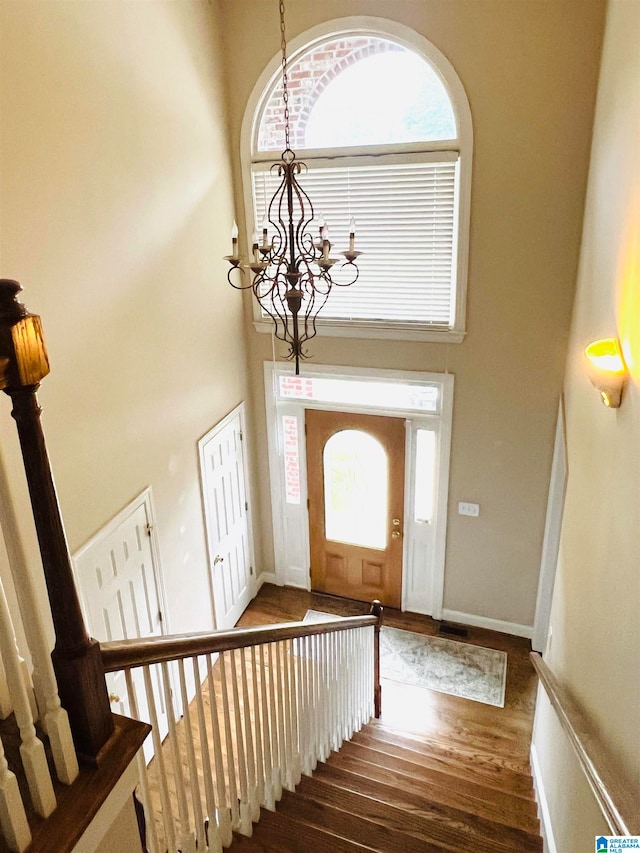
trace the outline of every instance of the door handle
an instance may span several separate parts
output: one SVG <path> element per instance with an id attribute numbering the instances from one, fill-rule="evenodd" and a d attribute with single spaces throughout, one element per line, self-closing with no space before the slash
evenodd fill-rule
<path id="1" fill-rule="evenodd" d="M 397 539 L 401 537 L 401 532 L 398 530 L 394 530 L 393 532 L 392 530 L 391 537 L 393 539 Z"/>
<path id="2" fill-rule="evenodd" d="M 220 563 L 224 562 L 224 558 L 220 555 L 216 555 L 213 562 L 214 566 Z"/>

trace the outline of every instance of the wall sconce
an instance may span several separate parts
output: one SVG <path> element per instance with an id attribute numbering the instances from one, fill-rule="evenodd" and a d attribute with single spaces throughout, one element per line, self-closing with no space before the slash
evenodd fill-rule
<path id="1" fill-rule="evenodd" d="M 588 374 L 592 383 L 598 390 L 604 405 L 611 408 L 616 408 L 620 407 L 623 390 L 628 377 L 627 367 L 617 338 L 608 338 L 592 342 L 585 349 L 588 366 Z"/>

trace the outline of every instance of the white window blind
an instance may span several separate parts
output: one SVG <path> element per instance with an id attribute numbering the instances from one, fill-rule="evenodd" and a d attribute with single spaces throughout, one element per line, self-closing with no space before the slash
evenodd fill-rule
<path id="1" fill-rule="evenodd" d="M 356 248 L 364 253 L 358 259 L 360 274 L 357 282 L 349 287 L 335 287 L 322 313 L 322 320 L 372 320 L 453 328 L 455 315 L 457 234 L 458 156 L 456 152 L 440 152 L 436 161 L 391 163 L 378 157 L 376 164 L 360 165 L 326 165 L 307 160 L 308 171 L 300 174 L 299 183 L 312 201 L 316 219 L 311 227 L 315 237 L 320 215 L 327 223 L 332 244 L 331 257 L 337 257 L 347 246 L 351 216 L 356 220 Z M 253 165 L 252 182 L 255 219 L 259 230 L 269 202 L 279 183 L 277 175 L 270 172 L 271 162 Z M 341 281 L 337 263 L 331 272 L 334 280 Z"/>

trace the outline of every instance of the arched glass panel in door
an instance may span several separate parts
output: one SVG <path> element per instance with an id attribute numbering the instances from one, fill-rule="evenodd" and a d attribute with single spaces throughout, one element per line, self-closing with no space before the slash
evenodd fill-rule
<path id="1" fill-rule="evenodd" d="M 383 446 L 369 434 L 360 430 L 342 430 L 331 437 L 326 443 L 323 453 L 324 497 L 325 505 L 325 539 L 363 547 L 383 549 L 387 547 L 388 459 Z"/>

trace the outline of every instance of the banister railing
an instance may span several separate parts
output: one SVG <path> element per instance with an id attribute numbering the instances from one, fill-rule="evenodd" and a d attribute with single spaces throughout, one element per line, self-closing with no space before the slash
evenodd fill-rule
<path id="1" fill-rule="evenodd" d="M 379 646 L 382 607 L 375 601 L 370 615 L 346 617 L 320 623 L 298 622 L 101 644 L 105 672 L 125 671 L 128 696 L 119 698 L 124 712 L 136 717 L 142 707 L 153 726 L 154 757 L 148 768 L 140 761 L 149 853 L 219 851 L 231 844 L 233 830 L 249 836 L 262 808 L 273 809 L 284 788 L 291 790 L 322 761 L 374 715 L 380 715 Z M 168 738 L 162 743 L 159 721 L 162 713 L 168 714 Z"/>
<path id="2" fill-rule="evenodd" d="M 338 618 L 330 622 L 314 623 L 301 621 L 262 626 L 257 626 L 212 632 L 197 632 L 100 643 L 105 672 L 111 672 L 143 665 L 156 664 L 204 654 L 212 654 L 249 647 L 265 643 L 275 642 L 320 634 L 326 634 L 370 626 L 377 627 L 380 618 L 372 613 L 368 615 Z"/>
<path id="3" fill-rule="evenodd" d="M 609 768 L 609 762 L 602 746 L 594 736 L 590 725 L 583 712 L 556 678 L 538 653 L 532 652 L 530 658 L 540 682 L 576 755 L 582 770 L 613 836 L 629 836 L 640 829 L 640 810 L 637 803 L 631 799 L 625 787 Z"/>

